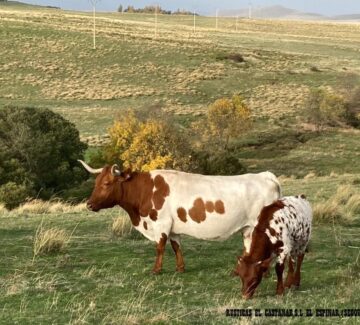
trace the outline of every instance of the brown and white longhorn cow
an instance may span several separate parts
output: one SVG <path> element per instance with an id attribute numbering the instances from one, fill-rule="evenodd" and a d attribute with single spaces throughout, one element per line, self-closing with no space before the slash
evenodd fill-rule
<path id="1" fill-rule="evenodd" d="M 236 176 L 207 176 L 168 170 L 156 170 L 149 172 L 122 172 L 117 165 L 109 166 L 99 169 L 93 169 L 81 160 L 80 162 L 90 173 L 98 174 L 93 192 L 87 204 L 92 211 L 97 211 L 118 205 L 124 209 L 128 214 L 134 227 L 146 237 L 157 244 L 156 249 L 157 255 L 153 272 L 158 274 L 161 270 L 164 251 L 168 238 L 176 255 L 176 269 L 180 272 L 184 272 L 184 262 L 180 246 L 180 235 L 184 234 L 197 238 L 207 240 L 224 240 L 239 231 L 243 232 L 245 249 L 249 250 L 251 232 L 256 224 L 258 216 L 262 208 L 280 198 L 281 192 L 279 183 L 275 176 L 269 172 Z"/>

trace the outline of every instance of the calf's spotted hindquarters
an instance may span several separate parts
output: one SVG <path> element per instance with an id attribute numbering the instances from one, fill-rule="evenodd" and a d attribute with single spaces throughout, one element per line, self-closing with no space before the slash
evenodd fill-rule
<path id="1" fill-rule="evenodd" d="M 250 251 L 239 258 L 236 272 L 241 278 L 243 286 L 242 291 L 243 296 L 246 300 L 252 297 L 264 274 L 269 268 L 273 258 L 277 258 L 275 269 L 277 277 L 277 285 L 276 294 L 283 295 L 285 286 L 289 288 L 292 286 L 299 287 L 300 283 L 300 271 L 305 252 L 311 235 L 312 210 L 310 204 L 303 195 L 294 197 L 285 197 L 262 209 L 256 225 L 252 234 Z M 284 285 L 283 276 L 286 260 L 288 258 L 288 274 Z M 293 268 L 296 261 L 296 270 Z"/>
<path id="2" fill-rule="evenodd" d="M 99 169 L 93 169 L 83 162 L 80 163 L 91 173 L 98 174 L 93 192 L 87 203 L 90 210 L 97 211 L 118 205 L 124 209 L 128 214 L 134 227 L 150 240 L 156 242 L 156 259 L 153 272 L 158 274 L 161 270 L 164 252 L 166 244 L 169 240 L 176 257 L 176 270 L 183 273 L 185 266 L 180 246 L 180 235 L 184 234 L 197 238 L 207 240 L 224 240 L 240 230 L 249 235 L 256 223 L 257 217 L 263 207 L 277 200 L 280 196 L 280 185 L 273 173 L 267 172 L 234 176 L 207 176 L 168 170 L 156 170 L 149 172 L 141 172 L 121 171 L 117 165 L 109 166 Z M 245 241 L 245 246 L 249 249 L 249 236 Z"/>

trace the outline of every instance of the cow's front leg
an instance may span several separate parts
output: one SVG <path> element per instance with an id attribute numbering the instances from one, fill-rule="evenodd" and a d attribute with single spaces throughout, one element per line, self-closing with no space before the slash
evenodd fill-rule
<path id="1" fill-rule="evenodd" d="M 160 273 L 162 269 L 163 257 L 168 236 L 164 233 L 162 233 L 160 238 L 157 240 L 156 253 L 156 259 L 155 264 L 153 269 L 153 273 L 156 274 Z"/>
<path id="2" fill-rule="evenodd" d="M 277 262 L 275 268 L 277 276 L 277 281 L 278 279 L 277 285 L 277 289 L 276 291 L 277 295 L 283 295 L 284 293 L 283 275 L 284 270 L 285 266 L 285 261 L 281 263 Z"/>
<path id="3" fill-rule="evenodd" d="M 251 245 L 251 242 L 252 228 L 248 227 L 243 231 L 243 247 L 244 245 L 243 255 L 249 254 Z M 238 263 L 235 268 L 230 274 L 230 275 L 234 277 L 239 276 L 238 267 Z"/>
<path id="4" fill-rule="evenodd" d="M 170 237 L 170 241 L 176 257 L 176 271 L 181 273 L 185 271 L 185 265 L 182 253 L 180 246 L 180 236 L 176 235 L 171 235 Z"/>
<path id="5" fill-rule="evenodd" d="M 248 227 L 244 230 L 243 234 L 244 250 L 245 255 L 246 254 L 249 254 L 250 250 L 251 244 L 252 228 Z"/>

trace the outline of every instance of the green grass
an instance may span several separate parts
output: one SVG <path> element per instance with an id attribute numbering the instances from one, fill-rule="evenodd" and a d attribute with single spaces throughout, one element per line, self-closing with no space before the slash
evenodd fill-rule
<path id="1" fill-rule="evenodd" d="M 225 308 L 311 308 L 360 308 L 358 294 L 360 288 L 359 273 L 359 243 L 360 216 L 354 216 L 354 222 L 349 226 L 328 224 L 316 225 L 313 230 L 310 252 L 306 255 L 303 266 L 301 289 L 289 291 L 281 298 L 275 296 L 275 272 L 259 286 L 255 298 L 245 302 L 241 297 L 241 280 L 229 276 L 242 249 L 241 236 L 237 235 L 224 242 L 210 242 L 184 237 L 182 242 L 187 271 L 183 274 L 175 273 L 175 260 L 171 248 L 167 247 L 162 275 L 155 276 L 150 274 L 155 257 L 154 244 L 139 235 L 133 234 L 114 240 L 110 230 L 112 219 L 120 213 L 117 208 L 96 214 L 84 212 L 63 214 L 37 215 L 3 215 L 0 219 L 0 234 L 2 239 L 0 269 L 0 304 L 2 308 L 0 323 L 43 324 L 85 323 L 98 324 L 143 323 L 184 323 L 229 324 L 234 321 L 224 316 Z M 329 197 L 340 184 L 348 183 L 353 184 L 357 180 L 352 175 L 335 178 L 323 178 L 304 180 L 287 179 L 284 183 L 284 194 L 306 193 L 313 203 Z M 33 238 L 41 221 L 44 228 L 57 227 L 70 233 L 76 228 L 66 252 L 54 255 L 33 257 Z M 310 319 L 304 318 L 290 319 L 259 318 L 259 323 L 270 324 L 275 320 L 284 323 L 320 323 L 324 320 L 316 317 Z M 326 322 L 355 324 L 355 319 L 326 318 Z"/>
<path id="2" fill-rule="evenodd" d="M 39 215 L 23 216 L 2 216 L 0 232 L 2 237 L 0 277 L 0 304 L 2 308 L 0 323 L 43 324 L 85 323 L 100 324 L 137 323 L 190 323 L 231 324 L 232 320 L 223 316 L 226 308 L 313 308 L 359 308 L 358 294 L 360 287 L 358 274 L 359 242 L 358 234 L 360 229 L 359 215 L 350 226 L 318 225 L 314 227 L 311 248 L 304 260 L 301 289 L 287 292 L 283 298 L 275 297 L 275 272 L 261 284 L 253 300 L 247 301 L 242 300 L 240 279 L 229 277 L 242 247 L 240 234 L 224 242 L 207 242 L 184 237 L 183 244 L 187 272 L 180 274 L 175 273 L 175 260 L 171 248 L 167 246 L 163 272 L 158 277 L 150 274 L 155 256 L 154 244 L 140 236 L 132 235 L 116 240 L 112 238 L 110 230 L 112 218 L 119 214 L 119 210 L 113 209 L 99 214 L 89 213 L 53 214 L 44 217 Z M 43 217 L 43 227 L 57 227 L 70 233 L 77 226 L 66 253 L 33 258 L 32 248 L 34 234 Z M 330 180 L 287 180 L 284 184 L 285 194 L 306 192 L 313 201 L 329 197 L 334 189 L 342 183 L 353 182 L 354 178 L 349 176 Z M 275 319 L 284 323 L 319 323 L 324 320 L 315 318 Z M 258 322 L 266 324 L 273 322 L 272 318 L 260 318 Z M 345 319 L 327 319 L 327 323 L 343 323 Z M 355 325 L 355 319 L 346 319 L 347 323 Z"/>
<path id="3" fill-rule="evenodd" d="M 238 145 L 239 158 L 247 166 L 249 171 L 258 172 L 265 169 L 269 169 L 277 175 L 282 175 L 298 177 L 303 177 L 312 171 L 317 175 L 325 176 L 332 173 L 341 174 L 347 173 L 354 174 L 360 174 L 360 167 L 357 162 L 360 158 L 360 152 L 359 131 L 354 130 L 342 131 L 333 130 L 321 133 L 305 132 L 297 130 L 289 129 L 283 126 L 270 130 L 255 132 Z"/>

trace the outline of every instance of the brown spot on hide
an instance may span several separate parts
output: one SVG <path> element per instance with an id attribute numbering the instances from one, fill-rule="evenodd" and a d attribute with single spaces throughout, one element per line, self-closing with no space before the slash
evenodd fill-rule
<path id="1" fill-rule="evenodd" d="M 150 219 L 154 221 L 158 220 L 157 219 L 158 214 L 156 210 L 152 209 L 149 214 Z"/>
<path id="2" fill-rule="evenodd" d="M 148 229 L 146 221 L 144 221 L 143 224 L 144 229 L 147 230 Z"/>
<path id="3" fill-rule="evenodd" d="M 177 214 L 179 219 L 183 222 L 187 222 L 187 213 L 185 209 L 181 207 L 177 209 Z"/>
<path id="4" fill-rule="evenodd" d="M 193 206 L 189 211 L 189 215 L 195 222 L 200 223 L 206 219 L 205 203 L 204 202 L 201 198 L 199 198 L 194 201 Z"/>
<path id="5" fill-rule="evenodd" d="M 153 195 L 153 200 L 154 206 L 156 210 L 160 210 L 165 202 L 165 198 L 170 194 L 170 190 L 169 186 L 161 175 L 157 175 L 154 180 L 154 185 L 156 189 Z"/>
<path id="6" fill-rule="evenodd" d="M 134 226 L 138 226 L 140 222 L 140 217 L 150 217 L 151 220 L 156 221 L 158 216 L 157 210 L 161 209 L 165 201 L 166 196 L 168 196 L 170 192 L 169 186 L 161 175 L 157 175 L 153 180 L 150 173 L 132 173 L 131 179 L 123 183 L 122 190 L 123 192 L 120 206 L 126 210 L 130 216 Z"/>
<path id="7" fill-rule="evenodd" d="M 276 232 L 273 228 L 269 228 L 269 229 L 271 236 L 276 236 Z"/>
<path id="8" fill-rule="evenodd" d="M 224 204 L 221 200 L 217 200 L 215 203 L 215 211 L 219 214 L 223 214 L 225 213 L 225 209 Z"/>
<path id="9" fill-rule="evenodd" d="M 129 180 L 125 182 L 123 182 L 121 187 L 122 193 L 120 200 L 120 206 L 127 211 L 131 219 L 132 224 L 136 227 L 140 225 L 140 216 L 145 217 L 149 216 L 150 212 L 152 208 L 152 199 L 154 184 L 154 182 L 151 177 L 150 173 L 138 173 L 134 172 Z"/>
<path id="10" fill-rule="evenodd" d="M 214 212 L 215 208 L 214 203 L 211 201 L 207 201 L 205 205 L 206 209 L 206 211 L 210 213 Z"/>

